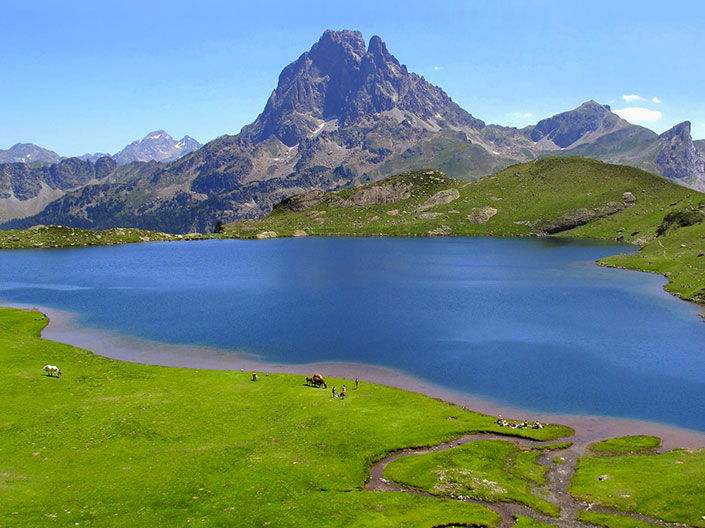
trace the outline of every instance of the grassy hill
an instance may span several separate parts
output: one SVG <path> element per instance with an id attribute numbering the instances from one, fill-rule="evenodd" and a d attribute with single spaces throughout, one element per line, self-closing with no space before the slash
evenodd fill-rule
<path id="1" fill-rule="evenodd" d="M 314 191 L 287 199 L 276 207 L 270 215 L 260 220 L 245 220 L 226 225 L 226 236 L 245 238 L 269 238 L 277 236 L 554 236 L 573 238 L 594 238 L 635 243 L 643 247 L 638 255 L 609 257 L 603 264 L 670 274 L 669 291 L 686 299 L 705 303 L 705 195 L 677 185 L 655 175 L 633 168 L 576 157 L 543 159 L 513 166 L 475 182 L 466 182 L 448 178 L 439 171 L 429 170 L 409 172 L 376 183 L 329 193 Z"/>

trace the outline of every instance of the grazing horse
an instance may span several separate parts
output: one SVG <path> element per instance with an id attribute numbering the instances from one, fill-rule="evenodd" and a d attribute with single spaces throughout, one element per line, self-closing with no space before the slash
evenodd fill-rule
<path id="1" fill-rule="evenodd" d="M 51 365 L 45 365 L 42 369 L 46 372 L 47 376 L 53 377 L 55 376 L 61 378 L 62 376 L 62 372 L 57 366 Z"/>
<path id="2" fill-rule="evenodd" d="M 306 385 L 308 386 L 312 386 L 314 385 L 314 381 L 313 377 L 307 376 L 305 377 Z"/>
<path id="3" fill-rule="evenodd" d="M 323 378 L 320 374 L 316 373 L 315 373 L 312 378 L 312 382 L 314 386 L 319 387 L 327 388 L 327 385 Z"/>

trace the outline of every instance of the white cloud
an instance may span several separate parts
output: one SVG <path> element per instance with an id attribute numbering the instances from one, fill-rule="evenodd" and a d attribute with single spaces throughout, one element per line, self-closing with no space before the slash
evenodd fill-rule
<path id="1" fill-rule="evenodd" d="M 533 114 L 529 112 L 515 112 L 512 114 L 515 118 L 520 119 L 530 118 L 533 117 Z"/>
<path id="2" fill-rule="evenodd" d="M 630 94 L 626 95 L 622 95 L 622 99 L 627 102 L 633 102 L 642 100 L 644 99 L 640 96 L 635 94 Z"/>
<path id="3" fill-rule="evenodd" d="M 653 97 L 652 100 L 652 102 L 658 104 L 662 102 L 662 100 L 661 100 L 657 97 Z"/>
<path id="4" fill-rule="evenodd" d="M 436 71 L 440 71 L 445 69 L 445 67 L 444 66 L 436 65 L 434 67 L 433 65 L 433 70 Z"/>
<path id="5" fill-rule="evenodd" d="M 616 109 L 612 111 L 622 118 L 630 122 L 651 122 L 660 120 L 663 114 L 659 111 L 641 107 L 629 107 L 622 109 Z"/>

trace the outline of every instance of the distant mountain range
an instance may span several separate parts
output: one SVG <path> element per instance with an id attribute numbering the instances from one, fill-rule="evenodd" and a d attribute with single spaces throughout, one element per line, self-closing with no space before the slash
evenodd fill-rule
<path id="1" fill-rule="evenodd" d="M 108 156 L 114 158 L 120 166 L 136 161 L 148 162 L 155 161 L 166 163 L 174 161 L 195 150 L 202 146 L 198 141 L 187 135 L 178 141 L 173 139 L 171 135 L 161 129 L 148 134 L 141 140 L 136 140 L 114 155 L 104 153 L 84 154 L 76 158 L 94 162 L 100 158 Z M 0 163 L 26 163 L 30 164 L 47 163 L 56 163 L 65 158 L 55 152 L 30 143 L 19 143 L 6 150 L 0 149 Z"/>
<path id="2" fill-rule="evenodd" d="M 55 152 L 30 143 L 18 143 L 8 149 L 4 150 L 0 149 L 0 163 L 53 163 L 57 162 L 62 158 Z"/>
<path id="3" fill-rule="evenodd" d="M 367 44 L 357 31 L 326 31 L 315 45 L 283 70 L 263 112 L 237 135 L 221 137 L 167 165 L 148 166 L 144 161 L 163 155 L 162 162 L 194 145 L 187 136 L 177 143 L 162 131 L 154 132 L 115 155 L 116 161 L 134 169 L 116 171 L 69 191 L 34 216 L 6 223 L 5 227 L 24 227 L 38 223 L 56 223 L 90 228 L 137 227 L 176 232 L 211 230 L 217 219 L 224 221 L 262 216 L 285 197 L 314 188 L 329 190 L 376 180 L 402 171 L 436 167 L 452 177 L 473 180 L 513 164 L 549 156 L 577 155 L 639 167 L 699 190 L 705 190 L 705 144 L 692 140 L 688 121 L 660 135 L 621 119 L 607 106 L 591 101 L 522 129 L 486 124 L 458 106 L 440 89 L 400 64 L 377 35 Z M 13 190 L 19 179 L 9 179 L 0 165 L 0 189 L 22 201 Z M 20 217 L 2 212 L 0 200 L 0 220 Z"/>

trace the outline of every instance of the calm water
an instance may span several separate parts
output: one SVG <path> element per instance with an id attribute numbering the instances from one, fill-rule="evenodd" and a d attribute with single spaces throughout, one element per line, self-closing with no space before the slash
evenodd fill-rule
<path id="1" fill-rule="evenodd" d="M 541 240 L 467 239 L 296 239 L 265 241 L 210 241 L 194 243 L 158 243 L 72 250 L 0 251 L 0 299 L 49 306 L 79 313 L 78 324 L 161 342 L 191 344 L 246 351 L 275 362 L 353 361 L 392 367 L 440 385 L 516 407 L 540 411 L 633 417 L 705 430 L 705 327 L 695 307 L 663 293 L 663 277 L 595 267 L 594 259 L 632 248 Z"/>

